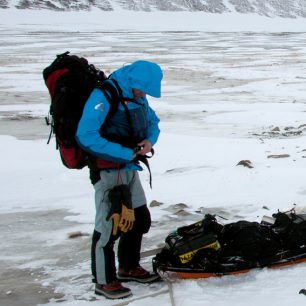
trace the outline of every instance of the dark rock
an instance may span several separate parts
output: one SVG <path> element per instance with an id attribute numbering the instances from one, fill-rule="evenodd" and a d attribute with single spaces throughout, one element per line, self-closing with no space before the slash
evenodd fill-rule
<path id="1" fill-rule="evenodd" d="M 149 206 L 150 207 L 158 207 L 164 204 L 164 203 L 154 200 L 152 201 L 151 202 Z"/>
<path id="2" fill-rule="evenodd" d="M 250 168 L 254 168 L 250 160 L 241 160 L 237 165 L 237 166 L 240 165 Z"/>

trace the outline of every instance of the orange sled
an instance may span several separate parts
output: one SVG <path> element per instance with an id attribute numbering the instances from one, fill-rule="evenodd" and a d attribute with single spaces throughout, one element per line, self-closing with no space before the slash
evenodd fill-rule
<path id="1" fill-rule="evenodd" d="M 240 274 L 247 273 L 254 269 L 265 268 L 270 268 L 275 269 L 302 263 L 306 262 L 306 247 L 304 246 L 299 249 L 281 252 L 274 257 L 265 260 L 249 263 L 251 262 L 245 262 L 239 258 L 224 258 L 224 262 L 218 265 L 219 270 L 212 271 L 211 269 L 194 269 L 189 267 L 187 268 L 175 266 L 167 262 L 162 262 L 160 254 L 157 254 L 153 259 L 153 267 L 156 272 L 162 277 L 166 275 L 173 276 L 183 279 L 195 279 L 215 277 L 221 277 L 227 275 L 235 275 Z"/>
<path id="2" fill-rule="evenodd" d="M 280 212 L 274 215 L 276 222 L 272 224 L 243 221 L 221 225 L 217 222 L 215 217 L 207 214 L 202 221 L 178 229 L 167 236 L 165 240 L 165 246 L 153 259 L 153 269 L 162 276 L 168 274 L 184 279 L 192 279 L 216 277 L 246 273 L 253 269 L 264 268 L 278 268 L 306 262 L 306 215 L 298 215 L 292 212 L 288 214 Z"/>

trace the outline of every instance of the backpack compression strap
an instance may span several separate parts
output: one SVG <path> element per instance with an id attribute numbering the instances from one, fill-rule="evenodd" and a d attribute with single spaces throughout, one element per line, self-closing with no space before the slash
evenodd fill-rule
<path id="1" fill-rule="evenodd" d="M 152 190 L 152 177 L 151 170 L 149 165 L 148 158 L 152 158 L 154 154 L 154 150 L 152 147 L 151 152 L 151 156 L 145 155 L 136 155 L 135 159 L 134 159 L 137 163 L 138 161 L 143 163 L 147 168 L 149 172 L 149 178 L 150 176 L 149 183 Z"/>

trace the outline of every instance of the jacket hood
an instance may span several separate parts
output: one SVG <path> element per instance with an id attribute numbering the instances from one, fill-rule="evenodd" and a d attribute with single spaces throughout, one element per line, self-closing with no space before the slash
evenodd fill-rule
<path id="1" fill-rule="evenodd" d="M 159 65 L 155 63 L 143 60 L 139 60 L 129 65 L 127 65 L 119 69 L 112 73 L 111 78 L 116 79 L 123 92 L 123 97 L 133 98 L 133 94 L 132 89 L 137 89 L 153 97 L 158 98 L 161 96 L 161 81 L 163 77 L 162 71 Z"/>

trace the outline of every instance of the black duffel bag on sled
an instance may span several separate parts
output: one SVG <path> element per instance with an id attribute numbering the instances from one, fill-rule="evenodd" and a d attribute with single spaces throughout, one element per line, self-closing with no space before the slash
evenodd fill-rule
<path id="1" fill-rule="evenodd" d="M 153 258 L 153 269 L 162 276 L 165 272 L 169 273 L 173 273 L 182 278 L 205 278 L 213 276 L 219 276 L 246 272 L 253 268 L 270 267 L 276 267 L 306 261 L 306 218 L 302 215 L 295 214 L 292 210 L 288 213 L 278 213 L 273 216 L 274 223 L 259 222 L 250 222 L 244 220 L 224 225 L 219 224 L 214 216 L 208 214 L 200 221 L 191 225 L 178 228 L 177 230 L 167 236 L 165 240 L 165 246 L 160 253 Z"/>

